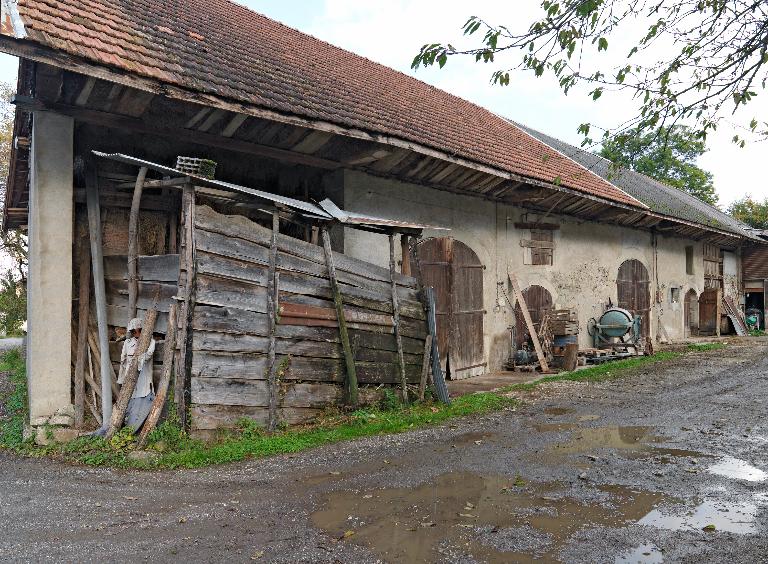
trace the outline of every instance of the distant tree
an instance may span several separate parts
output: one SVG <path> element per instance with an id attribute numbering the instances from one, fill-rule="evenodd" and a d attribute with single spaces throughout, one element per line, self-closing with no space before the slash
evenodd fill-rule
<path id="1" fill-rule="evenodd" d="M 13 139 L 14 107 L 10 102 L 16 91 L 9 83 L 0 83 L 0 210 L 4 204 L 7 187 L 7 182 L 10 165 L 10 158 Z M 28 259 L 26 235 L 16 229 L 0 233 L 0 253 L 8 256 L 13 264 L 14 275 L 22 282 L 26 281 Z"/>
<path id="2" fill-rule="evenodd" d="M 654 133 L 639 134 L 635 132 L 622 134 L 604 141 L 599 154 L 613 162 L 620 167 L 625 167 L 651 177 L 661 182 L 686 192 L 711 205 L 717 205 L 718 199 L 713 183 L 712 174 L 696 166 L 696 159 L 706 152 L 705 142 L 689 128 L 681 125 L 663 129 L 658 134 Z"/>
<path id="3" fill-rule="evenodd" d="M 469 58 L 492 67 L 491 82 L 504 86 L 514 83 L 513 70 L 527 70 L 538 76 L 548 74 L 556 79 L 564 94 L 583 84 L 592 99 L 597 101 L 617 92 L 629 92 L 633 97 L 636 112 L 614 131 L 603 131 L 606 138 L 627 129 L 635 129 L 643 133 L 655 131 L 680 123 L 690 123 L 700 138 L 715 129 L 721 120 L 746 106 L 768 84 L 768 1 L 759 0 L 543 0 L 541 16 L 532 21 L 489 22 L 472 15 L 462 28 L 469 45 L 436 42 L 425 44 L 413 60 L 412 67 L 436 65 L 442 68 L 452 58 Z M 767 134 L 768 124 L 741 112 L 743 131 Z M 615 44 L 627 47 L 619 57 L 604 57 Z M 588 145 L 591 124 L 585 122 L 579 127 Z M 466 11 L 475 9 L 477 3 L 464 2 Z M 737 135 L 733 141 L 743 145 L 743 139 Z"/>
<path id="4" fill-rule="evenodd" d="M 768 229 L 768 199 L 765 199 L 761 202 L 755 200 L 748 195 L 743 198 L 732 203 L 728 208 L 728 212 L 732 217 L 757 229 Z"/>

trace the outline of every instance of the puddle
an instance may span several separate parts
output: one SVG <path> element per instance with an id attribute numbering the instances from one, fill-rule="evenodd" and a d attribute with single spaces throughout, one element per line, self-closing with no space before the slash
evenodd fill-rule
<path id="1" fill-rule="evenodd" d="M 639 450 L 651 448 L 648 444 L 662 442 L 664 438 L 651 434 L 651 427 L 639 426 L 605 426 L 607 427 L 584 428 L 574 432 L 570 440 L 566 442 L 553 445 L 552 452 L 556 454 L 574 454 L 587 452 L 598 449 L 605 448 L 628 450 Z"/>
<path id="2" fill-rule="evenodd" d="M 533 427 L 539 432 L 555 432 L 559 431 L 572 430 L 578 426 L 574 423 L 545 423 L 543 424 L 534 424 Z"/>
<path id="3" fill-rule="evenodd" d="M 597 415 L 591 415 L 587 414 L 589 415 L 582 415 L 577 417 L 577 421 L 581 422 L 585 422 L 594 421 L 601 419 L 601 416 Z"/>
<path id="4" fill-rule="evenodd" d="M 615 558 L 615 564 L 660 564 L 664 562 L 662 550 L 652 543 L 646 543 L 638 546 L 625 553 L 620 555 Z"/>
<path id="5" fill-rule="evenodd" d="M 555 407 L 548 407 L 543 409 L 543 412 L 548 415 L 559 416 L 568 414 L 576 412 L 571 408 Z"/>
<path id="6" fill-rule="evenodd" d="M 638 520 L 662 501 L 662 494 L 635 491 L 619 486 L 597 487 L 588 501 L 581 501 L 568 496 L 559 484 L 530 484 L 517 488 L 510 478 L 480 476 L 467 473 L 448 473 L 438 477 L 433 481 L 414 488 L 396 488 L 355 492 L 345 491 L 331 492 L 325 496 L 319 510 L 312 514 L 313 524 L 341 542 L 350 542 L 365 546 L 387 561 L 431 562 L 440 559 L 458 560 L 473 559 L 491 562 L 528 561 L 541 558 L 553 560 L 567 541 L 580 530 L 595 526 L 618 527 Z"/>
<path id="7" fill-rule="evenodd" d="M 746 461 L 731 457 L 724 457 L 721 461 L 707 468 L 707 472 L 729 478 L 753 482 L 760 482 L 765 481 L 768 477 L 768 473 L 751 465 Z"/>
<path id="8" fill-rule="evenodd" d="M 754 534 L 759 532 L 755 522 L 758 511 L 758 504 L 750 501 L 736 503 L 714 500 L 707 500 L 690 510 L 683 509 L 673 510 L 667 510 L 655 509 L 640 520 L 639 524 L 652 526 L 663 529 L 678 531 L 693 530 L 700 531 L 709 526 L 714 526 L 716 531 L 723 531 L 744 534 Z"/>

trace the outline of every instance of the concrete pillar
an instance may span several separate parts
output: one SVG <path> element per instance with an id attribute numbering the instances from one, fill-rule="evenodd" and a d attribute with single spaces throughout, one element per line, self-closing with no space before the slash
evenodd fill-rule
<path id="1" fill-rule="evenodd" d="M 67 414 L 71 411 L 71 339 L 73 212 L 73 118 L 49 112 L 34 112 L 31 153 L 28 233 L 29 251 L 27 367 L 30 413 L 30 423 L 35 426 L 44 423 L 52 416 Z"/>

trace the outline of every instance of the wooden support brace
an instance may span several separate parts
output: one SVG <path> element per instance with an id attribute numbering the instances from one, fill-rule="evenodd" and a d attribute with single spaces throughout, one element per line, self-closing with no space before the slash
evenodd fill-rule
<path id="1" fill-rule="evenodd" d="M 159 298 L 159 287 L 150 308 L 146 311 L 142 326 L 142 332 L 137 345 L 136 352 L 129 367 L 112 414 L 110 425 L 105 437 L 107 440 L 111 439 L 118 430 L 122 428 L 129 402 L 135 389 L 139 374 L 139 358 L 146 353 L 153 337 L 153 333 L 158 314 L 157 305 Z"/>
<path id="2" fill-rule="evenodd" d="M 392 303 L 393 309 L 394 331 L 397 348 L 400 378 L 402 390 L 402 397 L 404 404 L 408 403 L 407 379 L 405 371 L 405 364 L 403 354 L 402 335 L 401 337 L 398 297 L 397 292 L 397 286 L 395 280 L 396 269 L 395 256 L 395 247 L 394 234 L 389 235 L 390 272 Z"/>
<path id="3" fill-rule="evenodd" d="M 146 444 L 149 433 L 154 429 L 159 419 L 166 400 L 173 368 L 173 362 L 175 354 L 177 319 L 177 303 L 172 303 L 169 308 L 168 327 L 164 344 L 163 363 L 163 369 L 160 381 L 157 388 L 157 393 L 141 432 L 138 443 L 140 448 L 143 448 Z"/>
<path id="4" fill-rule="evenodd" d="M 268 386 L 268 431 L 274 431 L 277 427 L 277 402 L 278 390 L 276 356 L 276 332 L 278 305 L 277 300 L 277 236 L 279 232 L 279 213 L 272 213 L 272 231 L 270 247 L 268 275 L 267 282 L 268 286 L 267 295 L 267 312 L 269 328 L 269 337 L 267 371 L 266 377 Z"/>
<path id="5" fill-rule="evenodd" d="M 428 379 L 430 367 L 430 363 L 432 344 L 432 334 L 427 334 L 425 340 L 424 352 L 421 377 L 420 379 L 418 395 L 419 400 L 423 401 L 424 399 L 425 391 Z"/>
<path id="6" fill-rule="evenodd" d="M 193 186 L 189 184 L 184 187 L 182 198 L 182 203 L 184 215 L 183 228 L 184 252 L 180 267 L 186 268 L 186 278 L 183 290 L 183 305 L 179 336 L 179 360 L 178 358 L 174 393 L 177 401 L 177 413 L 183 429 L 189 429 L 188 412 L 192 355 L 192 332 L 191 327 L 194 308 L 194 289 L 196 274 L 194 241 L 195 195 Z"/>
<path id="7" fill-rule="evenodd" d="M 536 331 L 528 310 L 526 302 L 515 275 L 508 271 L 508 276 L 512 286 L 515 298 L 518 302 L 528 330 L 534 345 L 534 348 L 537 354 L 541 368 L 543 372 L 548 372 L 549 368 Z"/>
<path id="8" fill-rule="evenodd" d="M 346 377 L 345 384 L 345 388 L 346 403 L 354 407 L 358 402 L 358 386 L 354 356 L 351 347 L 344 314 L 342 297 L 338 286 L 331 247 L 330 239 L 327 228 L 324 226 L 321 228 L 323 244 L 329 279 L 338 321 L 340 337 L 344 353 Z"/>
<path id="9" fill-rule="evenodd" d="M 403 234 L 401 237 L 401 273 L 404 275 L 411 276 L 411 270 L 410 251 L 409 244 L 410 236 Z"/>
<path id="10" fill-rule="evenodd" d="M 138 288 L 137 263 L 139 250 L 138 225 L 141 197 L 148 168 L 146 167 L 141 167 L 136 180 L 133 195 L 129 218 L 128 237 L 128 302 L 129 316 L 131 319 L 136 316 L 137 308 L 136 304 L 137 300 Z"/>

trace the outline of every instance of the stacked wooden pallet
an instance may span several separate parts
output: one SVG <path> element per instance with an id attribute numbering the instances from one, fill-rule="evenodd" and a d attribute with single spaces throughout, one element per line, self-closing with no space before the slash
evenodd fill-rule
<path id="1" fill-rule="evenodd" d="M 549 312 L 549 328 L 554 336 L 567 335 L 577 335 L 579 331 L 577 312 L 572 309 L 561 309 L 559 310 L 553 310 Z"/>

